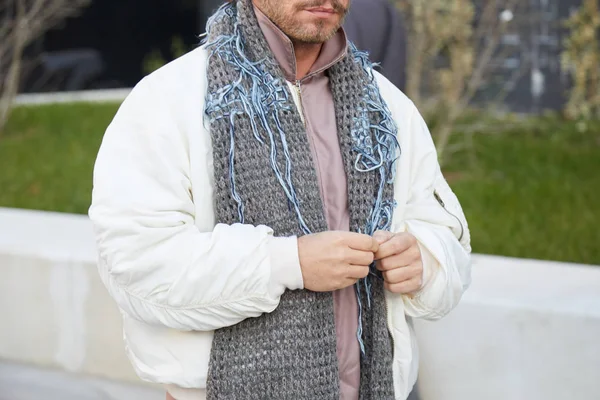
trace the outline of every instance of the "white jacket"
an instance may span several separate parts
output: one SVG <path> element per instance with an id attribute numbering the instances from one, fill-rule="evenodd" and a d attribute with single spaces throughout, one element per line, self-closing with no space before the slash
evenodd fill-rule
<path id="1" fill-rule="evenodd" d="M 126 99 L 106 132 L 95 166 L 93 199 L 89 214 L 94 223 L 99 253 L 99 272 L 104 283 L 122 311 L 127 353 L 138 375 L 144 380 L 196 390 L 180 394 L 173 388 L 174 397 L 203 399 L 206 382 L 213 331 L 274 310 L 285 290 L 303 288 L 295 238 L 275 238 L 269 226 L 215 225 L 213 163 L 211 137 L 203 111 L 207 85 L 206 70 L 208 54 L 204 48 L 199 48 L 143 79 Z M 457 304 L 470 281 L 470 240 L 467 225 L 460 205 L 441 174 L 432 140 L 426 125 L 411 101 L 380 74 L 376 74 L 382 95 L 389 107 L 398 126 L 401 155 L 398 162 L 394 194 L 398 204 L 393 217 L 392 232 L 409 231 L 417 238 L 422 250 L 425 273 L 423 290 L 413 298 L 387 293 L 389 328 L 394 340 L 394 384 L 396 399 L 406 399 L 415 382 L 418 364 L 416 343 L 409 318 L 438 319 L 450 312 Z"/>

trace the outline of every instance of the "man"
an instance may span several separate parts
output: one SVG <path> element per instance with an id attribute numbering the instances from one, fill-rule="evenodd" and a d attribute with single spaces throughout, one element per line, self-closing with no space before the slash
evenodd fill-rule
<path id="1" fill-rule="evenodd" d="M 380 64 L 380 72 L 398 88 L 404 90 L 406 78 L 406 31 L 402 15 L 390 0 L 353 0 L 351 9 L 344 23 L 344 28 L 350 40 L 361 50 L 367 51 L 372 61 Z"/>
<path id="2" fill-rule="evenodd" d="M 101 277 L 122 311 L 127 352 L 140 378 L 165 385 L 174 399 L 406 399 L 415 382 L 418 363 L 411 318 L 439 319 L 456 306 L 470 279 L 469 233 L 459 203 L 442 176 L 428 129 L 411 101 L 371 67 L 365 56 L 348 45 L 341 26 L 351 0 L 238 0 L 221 8 L 209 21 L 207 44 L 143 79 L 125 101 L 106 133 L 95 168 L 93 202 L 89 213 L 96 229 Z"/>

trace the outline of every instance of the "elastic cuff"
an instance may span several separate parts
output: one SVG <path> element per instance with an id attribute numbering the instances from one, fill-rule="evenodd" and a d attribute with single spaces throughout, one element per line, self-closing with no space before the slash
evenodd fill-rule
<path id="1" fill-rule="evenodd" d="M 300 264 L 298 250 L 298 241 L 297 237 L 273 237 L 269 244 L 269 248 L 271 260 L 272 278 L 273 281 L 282 285 L 289 290 L 296 290 L 304 288 L 304 284 Z"/>
<path id="2" fill-rule="evenodd" d="M 423 267 L 422 285 L 417 294 L 423 289 L 428 286 L 431 281 L 435 278 L 438 273 L 440 268 L 440 264 L 430 251 L 422 244 L 418 242 L 421 254 L 421 258 Z"/>
<path id="3" fill-rule="evenodd" d="M 176 400 L 206 400 L 206 393 L 205 389 L 194 389 L 182 388 L 175 385 L 165 385 L 167 392 Z"/>

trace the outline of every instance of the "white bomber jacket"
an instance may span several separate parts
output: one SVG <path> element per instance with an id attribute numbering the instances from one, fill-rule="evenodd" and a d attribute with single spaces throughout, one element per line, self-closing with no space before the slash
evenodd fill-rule
<path id="1" fill-rule="evenodd" d="M 274 311 L 284 290 L 302 289 L 303 285 L 297 250 L 297 238 L 274 238 L 272 228 L 261 226 L 215 224 L 213 192 L 214 186 L 211 136 L 203 112 L 207 85 L 206 72 L 208 52 L 202 46 L 142 80 L 125 100 L 106 133 L 95 165 L 93 199 L 89 214 L 95 229 L 99 254 L 99 271 L 103 281 L 122 312 L 127 353 L 138 375 L 144 380 L 168 385 L 177 399 L 203 399 L 214 330 Z M 394 193 L 397 204 L 392 225 L 392 232 L 409 231 L 419 240 L 424 262 L 424 287 L 413 298 L 386 292 L 389 328 L 394 342 L 393 374 L 396 399 L 406 399 L 416 381 L 418 362 L 416 343 L 410 318 L 439 319 L 455 308 L 470 281 L 470 235 L 460 204 L 441 174 L 434 145 L 425 123 L 413 103 L 380 74 L 375 73 L 381 92 L 398 126 L 401 155 L 398 162 Z"/>

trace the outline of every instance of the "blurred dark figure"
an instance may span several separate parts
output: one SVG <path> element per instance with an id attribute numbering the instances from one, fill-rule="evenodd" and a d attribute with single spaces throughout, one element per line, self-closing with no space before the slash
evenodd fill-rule
<path id="1" fill-rule="evenodd" d="M 406 43 L 406 36 L 405 25 L 401 14 L 389 0 L 353 0 L 351 8 L 344 25 L 348 37 L 358 48 L 369 52 L 371 61 L 382 64 L 380 72 L 402 91 L 405 87 Z"/>

